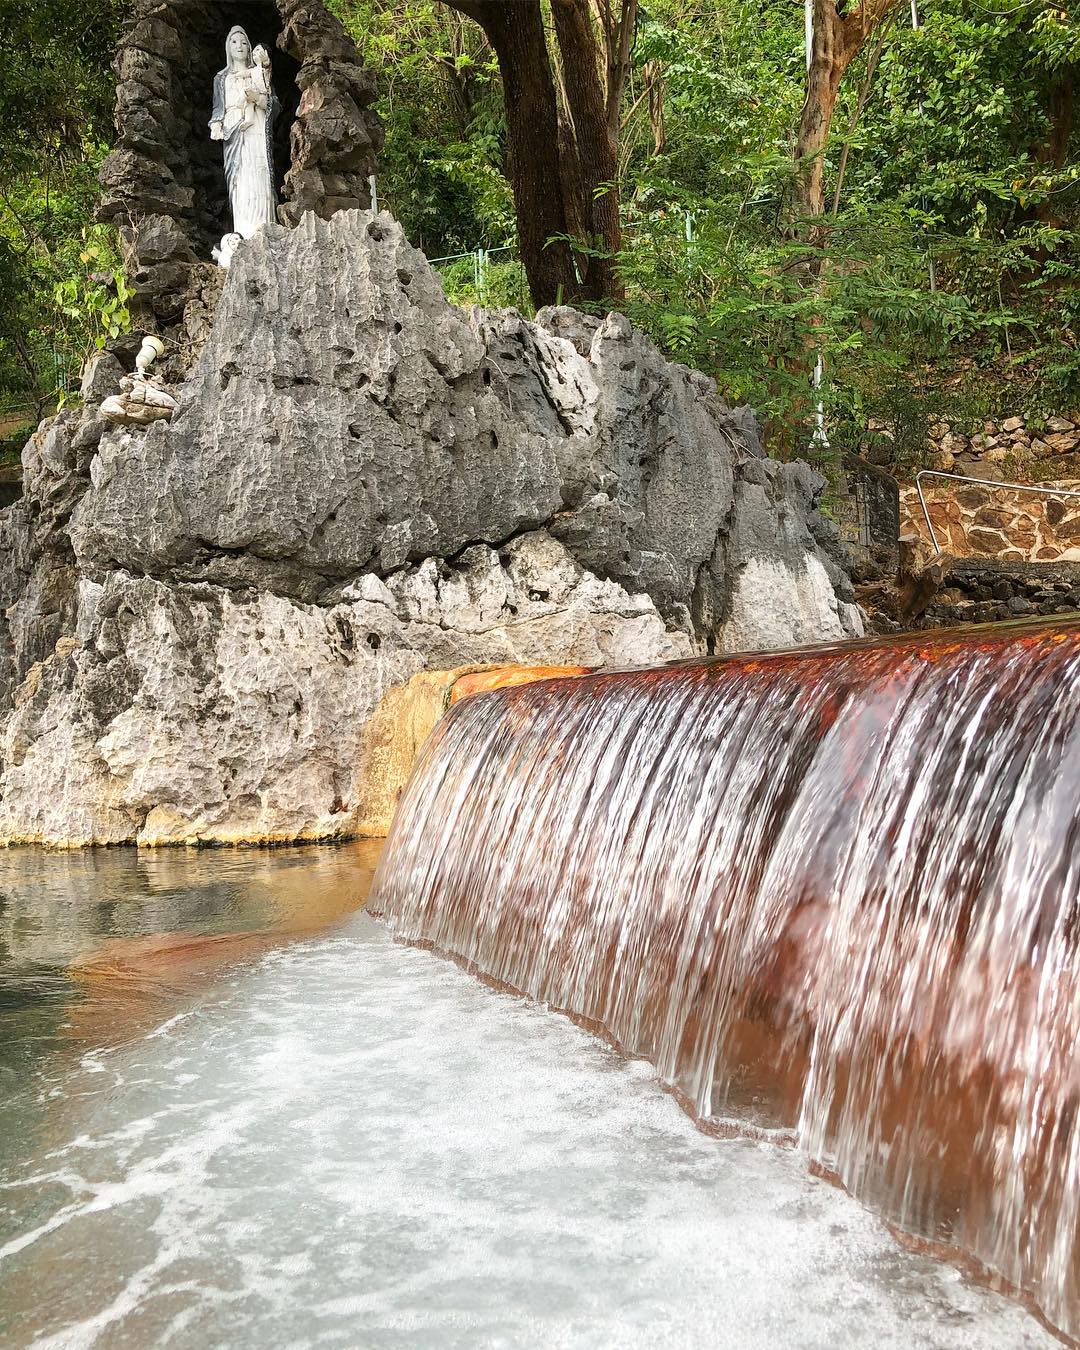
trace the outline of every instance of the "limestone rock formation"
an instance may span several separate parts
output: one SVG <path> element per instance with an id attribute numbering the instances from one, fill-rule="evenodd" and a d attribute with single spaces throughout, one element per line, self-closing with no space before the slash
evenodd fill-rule
<path id="1" fill-rule="evenodd" d="M 842 636 L 859 630 L 835 535 L 816 505 L 824 481 L 806 466 L 764 459 L 749 415 L 725 408 L 707 378 L 669 362 L 623 319 L 548 310 L 531 323 L 512 311 L 465 313 L 446 302 L 436 276 L 389 216 L 356 211 L 265 230 L 238 249 L 207 340 L 171 420 L 144 429 L 110 427 L 98 409 L 113 367 L 87 373 L 85 406 L 44 423 L 24 451 L 25 499 L 0 515 L 0 684 L 12 708 L 0 732 L 0 837 L 57 843 L 318 838 L 355 831 L 366 722 L 384 692 L 421 671 L 500 662 L 591 666 L 653 663 L 701 653 Z"/>
<path id="2" fill-rule="evenodd" d="M 798 573 L 813 554 L 847 601 L 844 576 L 814 498 L 824 483 L 808 466 L 768 461 L 704 375 L 670 363 L 620 315 L 595 320 L 569 310 L 543 311 L 532 324 L 513 311 L 467 313 L 445 302 L 438 278 L 389 217 L 346 212 L 326 223 L 309 214 L 295 231 L 267 229 L 241 247 L 230 273 L 211 337 L 183 391 L 178 416 L 143 437 L 105 437 L 71 533 L 82 564 L 89 568 L 114 566 L 224 585 L 250 584 L 309 602 L 330 603 L 347 580 L 363 570 L 384 576 L 433 556 L 453 559 L 475 541 L 499 546 L 526 531 L 546 528 L 585 569 L 650 597 L 668 624 L 691 637 L 707 638 L 723 623 L 733 574 L 753 555 Z"/>
<path id="3" fill-rule="evenodd" d="M 172 582 L 111 570 L 100 581 L 80 580 L 74 636 L 64 636 L 18 688 L 4 734 L 0 838 L 53 844 L 278 841 L 352 834 L 357 822 L 367 721 L 385 691 L 422 670 L 496 661 L 537 664 L 551 651 L 573 664 L 597 665 L 666 660 L 691 653 L 689 640 L 668 632 L 647 600 L 582 572 L 552 539 L 536 533 L 514 541 L 501 556 L 476 545 L 455 565 L 427 563 L 383 581 L 370 574 L 360 578 L 339 603 L 319 608 L 264 591 Z M 549 594 L 540 599 L 533 583 L 540 574 L 551 577 Z"/>

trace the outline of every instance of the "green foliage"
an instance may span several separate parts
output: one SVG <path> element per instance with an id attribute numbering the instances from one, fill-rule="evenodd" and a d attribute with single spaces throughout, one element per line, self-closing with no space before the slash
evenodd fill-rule
<path id="1" fill-rule="evenodd" d="M 57 180 L 29 173 L 0 190 L 0 404 L 40 407 L 77 380 L 79 368 L 87 352 L 128 328 L 127 290 L 113 232 L 105 226 L 88 226 L 96 193 L 96 166 L 104 149 L 99 147 Z"/>
<path id="2" fill-rule="evenodd" d="M 21 423 L 17 421 L 2 424 L 4 429 L 0 433 L 0 465 L 17 463 L 20 459 L 22 451 L 34 430 L 34 424 L 29 422 Z"/>
<path id="3" fill-rule="evenodd" d="M 1040 0 L 1003 11 L 986 0 L 933 0 L 915 30 L 903 6 L 845 78 L 827 157 L 826 178 L 835 206 L 818 249 L 809 251 L 790 231 L 793 145 L 804 93 L 802 9 L 781 0 L 650 0 L 641 7 L 621 136 L 621 188 L 626 228 L 618 268 L 627 312 L 673 356 L 714 373 L 728 399 L 755 403 L 773 430 L 773 445 L 807 447 L 811 415 L 820 401 L 834 447 L 859 443 L 871 418 L 898 421 L 898 446 L 917 457 L 929 423 L 976 388 L 993 411 L 1067 408 L 1080 400 L 1076 139 L 1056 92 L 1080 59 L 1080 25 L 1073 10 Z M 478 28 L 433 0 L 337 0 L 338 9 L 381 79 L 388 138 L 380 190 L 430 255 L 465 253 L 507 242 L 513 232 L 496 64 Z M 448 294 L 460 303 L 519 303 L 516 273 L 492 266 L 480 284 L 471 256 L 442 268 Z M 658 71 L 663 81 L 664 132 L 659 150 L 644 80 Z M 818 353 L 824 368 L 819 388 L 812 378 Z"/>
<path id="4" fill-rule="evenodd" d="M 1069 3 L 1048 3 L 1044 1 L 1031 11 L 1030 30 L 1034 58 L 1056 72 L 1066 72 L 1070 66 L 1080 65 L 1080 13 Z"/>
<path id="5" fill-rule="evenodd" d="M 54 285 L 54 296 L 56 307 L 62 319 L 70 322 L 68 347 L 75 347 L 79 339 L 85 336 L 84 357 L 93 348 L 103 348 L 107 340 L 116 338 L 130 330 L 130 319 L 127 302 L 133 294 L 127 285 L 110 236 L 99 227 L 95 233 L 88 229 L 83 231 L 84 246 L 78 255 L 82 268 L 94 268 L 78 275 L 68 276 Z"/>
<path id="6" fill-rule="evenodd" d="M 377 73 L 381 98 L 377 106 L 386 128 L 386 142 L 380 158 L 379 196 L 401 221 L 409 238 L 434 258 L 504 245 L 515 235 L 514 199 L 505 175 L 504 121 L 497 63 L 479 28 L 437 0 L 331 0 L 330 7 L 339 14 L 367 64 Z"/>
<path id="7" fill-rule="evenodd" d="M 826 164 L 830 198 L 846 158 L 837 209 L 827 220 L 822 249 L 809 250 L 783 227 L 792 184 L 792 142 L 803 94 L 801 8 L 727 0 L 707 8 L 654 0 L 635 47 L 640 60 L 660 61 L 666 82 L 667 143 L 659 156 L 630 126 L 625 195 L 631 215 L 620 266 L 630 312 L 671 354 L 713 372 L 728 398 L 754 402 L 787 444 L 786 431 L 801 421 L 806 452 L 810 410 L 821 400 L 834 446 L 859 444 L 869 418 L 902 418 L 907 451 L 926 446 L 926 426 L 969 385 L 980 385 L 994 412 L 1073 407 L 1080 398 L 1076 144 L 1071 125 L 1054 125 L 1055 83 L 1076 55 L 1074 18 L 1040 2 L 1004 16 L 969 0 L 937 0 L 914 32 L 904 8 L 886 32 L 861 115 L 854 116 L 873 43 L 844 84 Z M 812 374 L 817 353 L 823 354 L 824 378 L 816 390 Z"/>
<path id="8" fill-rule="evenodd" d="M 96 137 L 111 127 L 113 96 L 110 68 L 117 28 L 124 7 L 121 0 L 84 0 L 76 6 L 68 0 L 0 0 L 0 144 L 5 182 L 12 176 L 41 172 L 44 160 L 68 162 L 79 159 L 86 136 Z"/>
<path id="9" fill-rule="evenodd" d="M 766 415 L 776 448 L 806 448 L 814 409 L 820 400 L 834 448 L 860 442 L 870 419 L 890 420 L 904 455 L 917 461 L 929 422 L 1013 411 L 1037 415 L 1080 406 L 1080 169 L 1069 95 L 1080 59 L 1080 9 L 1052 0 L 923 0 L 918 29 L 903 4 L 847 71 L 825 163 L 830 212 L 812 250 L 792 232 L 793 145 L 804 93 L 802 7 L 787 0 L 643 0 L 622 112 L 619 185 L 627 229 L 617 265 L 627 312 L 673 356 L 714 373 L 728 399 L 751 401 Z M 91 221 L 96 173 L 109 138 L 113 83 L 108 67 L 122 0 L 0 0 L 0 409 L 41 400 L 73 379 L 83 354 L 126 323 L 126 288 L 111 238 Z M 439 0 L 330 0 L 375 74 L 387 137 L 378 177 L 380 198 L 440 267 L 448 295 L 459 303 L 528 305 L 521 270 L 512 251 L 515 227 L 498 65 L 479 27 Z M 656 121 L 656 79 L 662 84 L 663 130 Z M 824 369 L 819 388 L 812 378 L 818 354 Z"/>
<path id="10" fill-rule="evenodd" d="M 488 307 L 510 307 L 526 313 L 531 313 L 531 304 L 526 276 L 522 264 L 505 249 L 479 260 L 475 254 L 453 259 L 438 267 L 447 297 L 455 304 L 466 306 L 478 304 Z"/>
<path id="11" fill-rule="evenodd" d="M 124 299 L 89 282 L 89 271 L 116 272 L 119 265 L 108 232 L 91 225 L 97 188 L 97 172 L 111 133 L 114 90 L 110 67 L 121 0 L 89 0 L 75 7 L 66 0 L 0 0 L 0 407 L 42 411 L 77 376 L 80 359 L 101 333 L 122 326 Z M 98 249 L 101 257 L 81 261 L 81 252 Z"/>

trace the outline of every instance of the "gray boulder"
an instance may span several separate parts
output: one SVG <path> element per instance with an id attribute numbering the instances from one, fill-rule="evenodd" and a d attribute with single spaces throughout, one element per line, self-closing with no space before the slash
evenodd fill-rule
<path id="1" fill-rule="evenodd" d="M 71 533 L 81 567 L 91 572 L 115 567 L 224 585 L 254 585 L 309 602 L 322 601 L 353 576 L 368 571 L 383 576 L 432 556 L 453 557 L 475 542 L 497 547 L 523 532 L 546 527 L 586 569 L 650 596 L 668 623 L 706 639 L 724 618 L 733 578 L 725 541 L 741 528 L 732 518 L 736 478 L 748 460 L 771 465 L 773 503 L 753 529 L 755 551 L 778 550 L 787 565 L 823 551 L 813 525 L 821 480 L 804 466 L 772 466 L 705 376 L 669 362 L 620 315 L 595 320 L 568 310 L 544 310 L 533 324 L 512 311 L 466 313 L 446 302 L 437 276 L 389 216 L 347 211 L 326 222 L 308 214 L 295 232 L 271 227 L 243 246 L 234 262 L 210 337 L 184 390 L 177 418 L 141 436 L 110 432 L 102 439 L 90 491 L 74 514 Z M 843 575 L 834 568 L 834 582 L 845 600 Z"/>
<path id="2" fill-rule="evenodd" d="M 96 410 L 116 371 L 105 361 L 87 376 L 85 407 L 44 423 L 23 452 L 25 498 L 0 516 L 0 758 L 0 838 L 51 843 L 229 841 L 335 837 L 355 828 L 365 724 L 383 692 L 421 670 L 488 662 L 620 666 L 847 636 L 861 629 L 832 528 L 817 509 L 824 480 L 807 466 L 765 459 L 751 414 L 725 407 L 708 378 L 670 362 L 623 318 L 547 309 L 532 323 L 513 311 L 463 311 L 446 302 L 438 277 L 389 216 L 346 210 L 325 221 L 308 213 L 294 231 L 272 226 L 239 248 L 205 340 L 171 421 L 139 430 L 110 427 Z"/>
<path id="3" fill-rule="evenodd" d="M 520 536 L 500 555 L 480 544 L 467 549 L 454 565 L 432 559 L 386 580 L 367 573 L 334 606 L 308 606 L 265 590 L 231 589 L 107 572 L 102 583 L 80 580 L 75 634 L 61 638 L 18 688 L 0 740 L 3 763 L 0 839 L 70 847 L 106 843 L 273 842 L 346 836 L 355 829 L 366 723 L 384 692 L 425 668 L 446 669 L 483 662 L 542 664 L 554 654 L 560 664 L 617 665 L 668 660 L 692 654 L 687 637 L 668 633 L 649 601 L 588 574 L 548 535 Z"/>

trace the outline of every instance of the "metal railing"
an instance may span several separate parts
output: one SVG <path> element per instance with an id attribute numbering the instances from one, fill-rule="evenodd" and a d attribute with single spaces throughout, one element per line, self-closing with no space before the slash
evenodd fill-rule
<path id="1" fill-rule="evenodd" d="M 467 259 L 471 260 L 473 272 L 473 287 L 480 302 L 485 304 L 488 297 L 488 273 L 489 261 L 493 254 L 512 253 L 517 249 L 514 244 L 492 248 L 479 247 L 468 252 L 428 260 L 437 271 L 441 264 L 447 264 Z"/>
<path id="2" fill-rule="evenodd" d="M 936 535 L 922 488 L 921 480 L 925 477 L 934 477 L 970 483 L 984 488 L 1001 488 L 1024 492 L 1032 492 L 1050 496 L 1080 498 L 1080 491 L 983 479 L 934 470 L 921 470 L 915 474 L 915 486 L 929 534 L 937 555 L 941 556 L 942 550 Z"/>

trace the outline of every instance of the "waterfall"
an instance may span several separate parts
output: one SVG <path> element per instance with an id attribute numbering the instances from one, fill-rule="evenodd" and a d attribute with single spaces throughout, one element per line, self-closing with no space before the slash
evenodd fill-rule
<path id="1" fill-rule="evenodd" d="M 372 903 L 402 938 L 432 945 L 500 984 L 566 1012 L 649 1061 L 706 1128 L 775 1131 L 901 1230 L 958 1252 L 1035 1303 L 1058 1329 L 1080 1336 L 1080 1059 L 1080 623 L 1049 623 L 930 634 L 553 681 L 478 695 L 453 707 L 423 749 L 382 857 Z"/>

